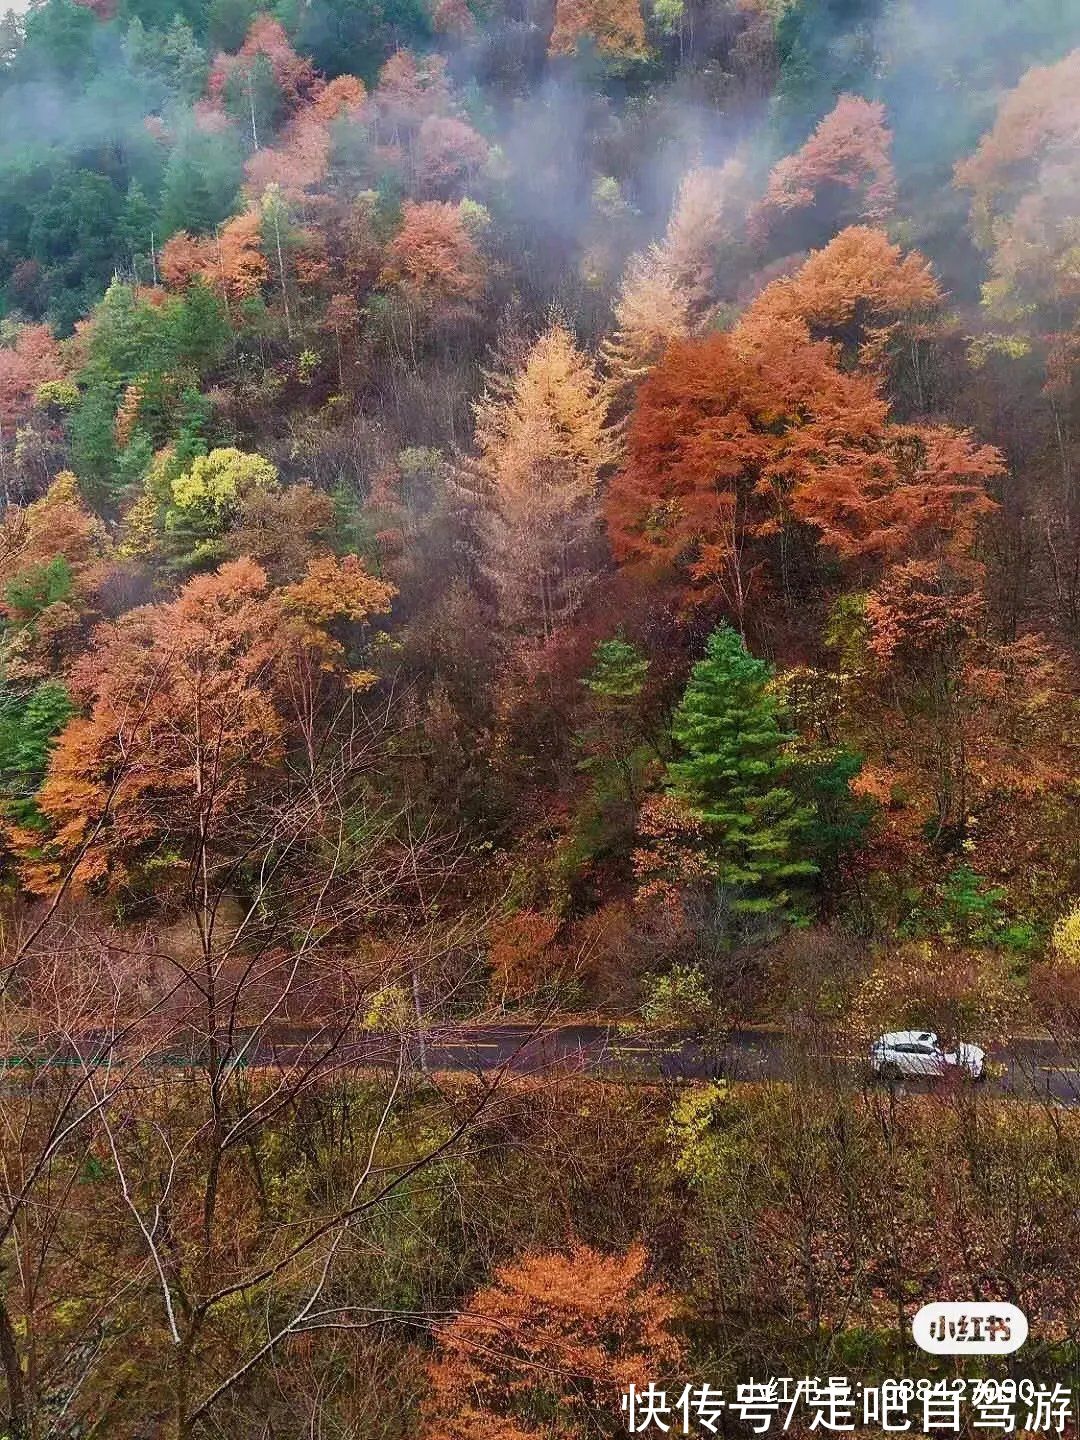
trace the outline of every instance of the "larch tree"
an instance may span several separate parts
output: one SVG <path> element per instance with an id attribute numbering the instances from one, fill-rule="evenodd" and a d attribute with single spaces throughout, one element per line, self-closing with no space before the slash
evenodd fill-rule
<path id="1" fill-rule="evenodd" d="M 759 236 L 766 236 L 779 217 L 808 210 L 826 199 L 829 192 L 840 192 L 843 210 L 867 221 L 881 221 L 890 214 L 896 200 L 896 180 L 891 157 L 892 133 L 887 125 L 884 105 L 845 93 L 798 152 L 779 161 L 770 173 L 766 194 L 752 214 L 749 228 Z"/>
<path id="2" fill-rule="evenodd" d="M 616 393 L 627 391 L 655 365 L 671 341 L 687 337 L 714 297 L 717 263 L 725 243 L 733 239 L 743 165 L 734 158 L 721 167 L 698 166 L 686 172 L 677 191 L 663 239 L 629 260 L 614 307 L 615 329 L 600 347 Z"/>
<path id="3" fill-rule="evenodd" d="M 263 249 L 262 217 L 256 206 L 229 220 L 212 236 L 194 237 L 183 231 L 175 233 L 161 249 L 158 260 L 161 277 L 172 289 L 186 289 L 199 278 L 218 293 L 227 304 L 255 297 L 270 277 L 270 266 Z"/>
<path id="4" fill-rule="evenodd" d="M 71 866 L 77 887 L 134 884 L 148 864 L 164 885 L 171 868 L 181 872 L 195 854 L 204 873 L 234 867 L 244 850 L 245 828 L 258 821 L 259 807 L 281 778 L 281 764 L 289 745 L 304 744 L 320 677 L 338 676 L 347 685 L 370 683 L 368 672 L 349 673 L 346 653 L 329 628 L 335 616 L 355 624 L 388 608 L 393 589 L 369 576 L 352 556 L 351 563 L 316 558 L 301 583 L 272 592 L 264 570 L 247 558 L 229 562 L 213 574 L 192 579 L 173 601 L 131 611 L 98 632 L 97 643 L 72 670 L 72 694 L 85 712 L 71 721 L 57 742 L 39 802 L 50 835 L 42 852 L 42 836 L 23 837 L 26 883 L 46 891 Z"/>
<path id="5" fill-rule="evenodd" d="M 602 1434 L 619 1419 L 620 1394 L 632 1383 L 639 1388 L 677 1369 L 683 1354 L 674 1330 L 675 1302 L 667 1290 L 647 1277 L 648 1254 L 639 1245 L 608 1257 L 581 1245 L 567 1254 L 531 1254 L 498 1269 L 492 1283 L 477 1290 L 458 1316 L 437 1331 L 437 1353 L 429 1369 L 430 1388 L 422 1440 L 472 1440 L 495 1434 L 508 1440 L 567 1440 L 595 1429 Z"/>
<path id="6" fill-rule="evenodd" d="M 38 388 L 48 382 L 61 379 L 64 373 L 59 347 L 47 325 L 26 325 L 17 330 L 12 343 L 0 344 L 0 431 L 10 430 L 27 417 L 32 409 Z"/>
<path id="7" fill-rule="evenodd" d="M 331 139 L 328 127 L 305 111 L 289 123 L 277 146 L 260 148 L 251 155 L 245 165 L 245 174 L 251 194 L 262 195 L 269 185 L 277 185 L 291 200 L 298 200 L 325 179 L 329 166 Z"/>
<path id="8" fill-rule="evenodd" d="M 284 112 L 293 113 L 319 90 L 319 81 L 311 61 L 297 54 L 280 22 L 265 14 L 255 16 L 239 50 L 233 55 L 222 52 L 215 57 L 208 80 L 207 98 L 211 107 L 218 110 L 231 109 L 248 129 L 252 150 L 257 150 L 270 139 Z"/>
<path id="9" fill-rule="evenodd" d="M 673 275 L 663 248 L 657 245 L 632 259 L 628 265 L 614 307 L 615 330 L 601 345 L 604 363 L 616 389 L 632 386 L 644 377 L 660 358 L 671 341 L 684 338 L 689 334 L 689 300 Z"/>
<path id="10" fill-rule="evenodd" d="M 1051 201 L 1062 199 L 1059 188 L 1076 169 L 1076 149 L 1080 127 L 1075 104 L 1076 87 L 1080 80 L 1080 49 L 1076 49 L 1052 66 L 1032 67 L 1001 100 L 993 126 L 982 138 L 974 154 L 956 166 L 956 184 L 971 193 L 971 220 L 977 241 L 992 254 L 1008 248 L 1018 222 L 1027 238 L 1034 238 L 1035 220 L 1063 222 L 1066 212 L 1063 207 L 1055 218 L 1047 212 Z M 1033 289 L 1053 279 L 1045 267 L 1055 257 L 1045 252 L 1039 257 L 1039 273 L 1027 278 Z M 1006 274 L 989 290 L 988 300 L 1006 302 Z M 1058 263 L 1066 263 L 1064 230 L 1057 230 Z"/>
<path id="11" fill-rule="evenodd" d="M 245 172 L 251 193 L 260 196 L 268 185 L 276 183 L 293 199 L 302 197 L 325 180 L 329 167 L 332 140 L 331 127 L 342 120 L 358 120 L 363 113 L 366 97 L 364 86 L 356 77 L 344 75 L 326 84 L 319 82 L 308 102 L 294 113 L 284 128 L 275 146 L 258 148 L 246 161 Z"/>
<path id="12" fill-rule="evenodd" d="M 681 181 L 661 246 L 669 273 L 693 310 L 700 312 L 712 296 L 717 258 L 722 246 L 732 240 L 736 231 L 736 218 L 740 212 L 741 187 L 745 172 L 742 160 L 731 158 L 721 166 L 698 166 L 688 171 Z"/>
<path id="13" fill-rule="evenodd" d="M 476 28 L 476 21 L 465 0 L 435 0 L 432 15 L 432 20 L 436 33 L 458 38 L 472 34 Z"/>
<path id="14" fill-rule="evenodd" d="M 481 566 L 496 590 L 502 624 L 513 634 L 549 637 L 575 612 L 597 567 L 600 479 L 614 456 L 613 438 L 607 426 L 607 400 L 593 363 L 581 352 L 566 324 L 556 319 L 534 343 L 518 370 L 488 377 L 488 388 L 476 407 L 476 460 L 462 472 L 461 482 L 476 509 Z"/>
<path id="15" fill-rule="evenodd" d="M 1001 868 L 1000 833 L 985 817 L 1006 812 L 1013 843 L 1026 844 L 1043 806 L 1060 804 L 1071 777 L 1067 738 L 1061 734 L 1060 715 L 1068 708 L 1069 666 L 1063 651 L 1034 631 L 1009 642 L 994 635 L 982 575 L 978 569 L 916 558 L 891 568 L 865 598 L 862 620 L 862 651 L 847 677 L 849 714 L 865 723 L 866 747 L 882 771 L 893 770 L 897 792 L 906 798 L 888 819 L 891 826 L 912 828 L 947 845 L 967 839 L 969 854 L 982 852 L 992 869 Z"/>
<path id="16" fill-rule="evenodd" d="M 832 344 L 811 339 L 802 322 L 751 319 L 731 333 L 675 343 L 641 387 L 629 426 L 627 458 L 606 494 L 608 523 L 617 560 L 680 584 L 682 576 L 721 600 L 742 630 L 750 602 L 778 571 L 786 595 L 792 526 L 805 526 L 856 575 L 917 553 L 963 553 L 980 518 L 994 510 L 985 485 L 1003 470 L 1001 457 L 993 447 L 979 446 L 963 430 L 892 425 L 874 376 L 840 370 Z"/>
<path id="17" fill-rule="evenodd" d="M 944 297 L 929 262 L 915 250 L 903 255 L 900 246 L 892 243 L 882 229 L 855 225 L 844 229 L 821 250 L 813 251 L 794 274 L 774 280 L 753 300 L 744 317 L 744 325 L 763 320 L 797 320 L 806 324 L 814 338 L 833 339 L 862 364 L 880 368 L 889 352 L 904 342 L 912 348 L 931 333 Z"/>
<path id="18" fill-rule="evenodd" d="M 382 283 L 399 285 L 410 299 L 423 308 L 439 311 L 453 310 L 478 297 L 483 287 L 484 265 L 460 206 L 440 201 L 406 202 L 402 211 L 402 226 L 388 248 Z"/>
<path id="19" fill-rule="evenodd" d="M 446 75 L 446 62 L 442 56 L 429 56 L 418 59 L 407 49 L 397 49 L 382 67 L 373 99 L 380 130 L 387 140 L 396 144 L 408 144 L 426 117 L 447 113 L 450 102 L 450 93 Z"/>
<path id="20" fill-rule="evenodd" d="M 591 42 L 602 56 L 617 60 L 643 57 L 645 50 L 645 31 L 640 0 L 557 0 L 554 25 L 549 42 L 549 56 L 572 55 L 583 43 Z"/>
<path id="21" fill-rule="evenodd" d="M 0 529 L 0 612 L 6 624 L 4 663 L 8 681 L 38 680 L 55 673 L 78 649 L 92 623 L 101 615 L 101 594 L 116 570 L 113 551 L 106 525 L 85 505 L 75 475 L 65 470 L 56 476 L 45 495 L 25 508 L 9 506 Z"/>
<path id="22" fill-rule="evenodd" d="M 439 199 L 458 198 L 481 171 L 489 156 L 489 147 L 485 139 L 467 122 L 453 115 L 427 115 L 420 125 L 413 149 L 413 167 L 417 184 L 422 194 Z"/>

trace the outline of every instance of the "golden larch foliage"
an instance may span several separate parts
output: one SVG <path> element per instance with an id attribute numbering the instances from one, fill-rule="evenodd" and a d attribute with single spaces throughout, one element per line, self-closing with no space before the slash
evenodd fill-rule
<path id="1" fill-rule="evenodd" d="M 583 40 L 592 40 L 601 55 L 619 59 L 644 56 L 645 50 L 645 31 L 640 0 L 557 0 L 554 26 L 549 43 L 549 55 L 554 56 L 573 55 Z"/>
<path id="2" fill-rule="evenodd" d="M 717 251 L 733 234 L 733 214 L 745 168 L 740 160 L 732 158 L 722 166 L 699 166 L 688 171 L 681 183 L 662 244 L 666 265 L 674 281 L 684 293 L 689 306 L 699 306 L 709 299 Z"/>
<path id="3" fill-rule="evenodd" d="M 679 186 L 663 239 L 629 261 L 614 308 L 615 330 L 602 346 L 604 361 L 617 391 L 637 381 L 655 364 L 671 340 L 686 337 L 712 297 L 717 255 L 733 236 L 739 189 L 745 170 L 740 160 L 733 158 L 720 167 L 696 167 L 687 172 Z"/>
<path id="4" fill-rule="evenodd" d="M 690 333 L 689 304 L 686 293 L 673 276 L 661 247 L 653 246 L 643 254 L 632 258 L 628 265 L 614 309 L 615 329 L 601 347 L 605 365 L 616 387 L 633 384 L 654 366 L 672 340 L 686 337 Z"/>
<path id="5" fill-rule="evenodd" d="M 95 592 L 111 569 L 111 547 L 106 526 L 84 503 L 75 474 L 66 470 L 58 473 L 42 497 L 25 508 L 13 506 L 6 510 L 0 530 L 0 588 L 21 572 L 47 564 L 60 555 L 66 561 L 72 580 L 71 598 L 77 601 L 89 597 Z M 4 609 L 8 618 L 16 618 L 9 605 Z"/>
<path id="6" fill-rule="evenodd" d="M 122 448 L 128 444 L 137 424 L 144 393 L 144 382 L 134 381 L 125 387 L 116 415 L 114 426 L 115 441 L 118 447 Z"/>
<path id="7" fill-rule="evenodd" d="M 402 227 L 389 248 L 382 282 L 401 285 L 416 299 L 431 304 L 467 301 L 478 297 L 483 287 L 484 273 L 483 263 L 467 227 L 460 206 L 446 202 L 405 202 Z"/>
<path id="8" fill-rule="evenodd" d="M 475 441 L 478 458 L 460 479 L 478 513 L 483 565 L 497 590 L 504 623 L 525 633 L 549 635 L 576 610 L 590 577 L 597 522 L 597 499 L 601 474 L 615 457 L 614 438 L 607 425 L 607 399 L 593 362 L 580 351 L 566 325 L 556 319 L 531 347 L 522 365 L 513 372 L 489 376 L 487 390 L 476 406 Z"/>
<path id="9" fill-rule="evenodd" d="M 510 1440 L 576 1440 L 603 1415 L 617 1425 L 621 1395 L 632 1383 L 640 1388 L 675 1372 L 683 1359 L 682 1348 L 674 1333 L 675 1303 L 670 1291 L 647 1277 L 648 1255 L 640 1245 L 621 1254 L 605 1255 L 582 1245 L 565 1254 L 531 1254 L 498 1269 L 492 1283 L 476 1291 L 460 1314 L 437 1332 L 437 1354 L 430 1367 L 423 1440 L 460 1440 L 472 1436 L 498 1436 Z"/>
<path id="10" fill-rule="evenodd" d="M 874 320 L 881 320 L 940 303 L 942 294 L 928 261 L 916 251 L 903 255 L 899 246 L 892 244 L 882 230 L 861 226 L 847 227 L 821 250 L 813 252 L 794 275 L 773 281 L 755 300 L 747 313 L 751 317 L 803 320 L 812 330 L 833 331 L 849 325 L 861 308 Z"/>
<path id="11" fill-rule="evenodd" d="M 944 298 L 928 261 L 916 251 L 903 255 L 899 246 L 892 244 L 882 230 L 862 226 L 844 228 L 826 247 L 811 254 L 795 274 L 772 281 L 755 299 L 744 316 L 743 325 L 766 321 L 803 321 L 816 338 L 855 339 L 864 363 L 876 362 L 888 341 L 904 323 L 917 324 L 938 307 Z"/>

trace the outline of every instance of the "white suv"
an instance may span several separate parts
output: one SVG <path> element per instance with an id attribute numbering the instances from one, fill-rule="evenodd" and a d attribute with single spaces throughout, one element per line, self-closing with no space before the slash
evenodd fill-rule
<path id="1" fill-rule="evenodd" d="M 871 1069 L 879 1078 L 894 1080 L 905 1078 L 937 1078 L 952 1073 L 961 1073 L 976 1081 L 984 1076 L 985 1052 L 974 1044 L 960 1043 L 951 1051 L 947 1051 L 934 1032 L 910 1030 L 885 1033 L 871 1046 L 870 1059 Z"/>

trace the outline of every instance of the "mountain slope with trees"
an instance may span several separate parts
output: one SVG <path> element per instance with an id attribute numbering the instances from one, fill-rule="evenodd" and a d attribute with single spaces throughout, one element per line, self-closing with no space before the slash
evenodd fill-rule
<path id="1" fill-rule="evenodd" d="M 874 1376 L 904 1353 L 904 1307 L 975 1267 L 988 1295 L 1022 1299 L 1053 1356 L 1076 1362 L 1075 1128 L 1069 1117 L 982 1099 L 866 1096 L 811 1076 L 810 1087 L 661 1087 L 557 1076 L 431 1076 L 426 1048 L 445 1026 L 592 1014 L 674 1035 L 764 1021 L 862 1048 L 870 1031 L 916 1023 L 990 1043 L 1024 1027 L 1080 1034 L 1077 706 L 1080 648 L 1080 315 L 1075 236 L 1080 195 L 1080 4 L 1071 0 L 299 0 L 35 0 L 0 23 L 0 1054 L 0 1382 L 4 1440 L 298 1436 L 534 1439 L 622 1433 L 618 1385 L 714 1370 L 727 1382 L 846 1357 Z M 379 1038 L 378 1064 L 355 1066 L 362 1036 Z"/>

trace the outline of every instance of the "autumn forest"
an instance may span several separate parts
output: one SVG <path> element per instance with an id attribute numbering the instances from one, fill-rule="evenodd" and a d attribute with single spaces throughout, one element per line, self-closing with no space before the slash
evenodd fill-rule
<path id="1" fill-rule="evenodd" d="M 275 0 L 36 0 L 0 21 L 0 1437 L 4 1440 L 611 1440 L 628 1432 L 619 1396 L 631 1382 L 735 1384 L 772 1375 L 941 1373 L 911 1351 L 910 1316 L 926 1299 L 1010 1299 L 1030 1318 L 1023 1373 L 1080 1386 L 1080 1110 L 1032 1084 L 880 1085 L 857 1063 L 882 1031 L 923 1028 L 1004 1058 L 1019 1037 L 1080 1059 L 1080 0 Z M 536 1037 L 573 1025 L 609 1036 L 602 1061 L 519 1063 Z M 785 1078 L 743 1074 L 725 1058 L 732 1034 L 764 1036 Z M 693 1042 L 693 1073 L 659 1062 Z"/>

